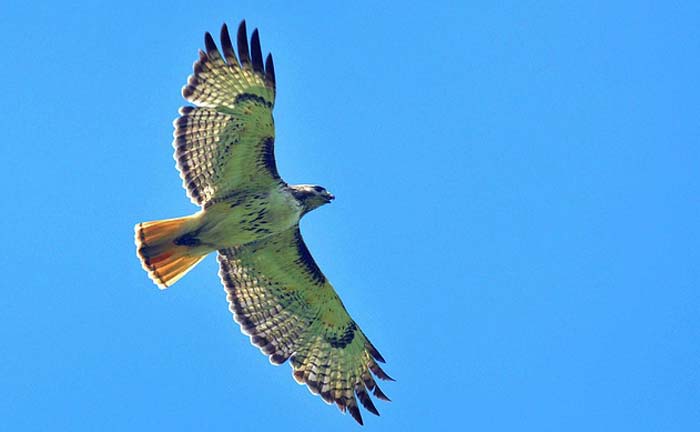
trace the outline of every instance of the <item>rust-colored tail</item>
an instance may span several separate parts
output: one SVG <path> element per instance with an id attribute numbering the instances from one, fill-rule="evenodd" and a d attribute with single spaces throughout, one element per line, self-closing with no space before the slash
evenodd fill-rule
<path id="1" fill-rule="evenodd" d="M 137 248 L 137 254 L 141 261 L 144 269 L 148 272 L 149 276 L 159 288 L 164 289 L 174 284 L 206 256 L 196 252 L 188 245 L 178 245 L 175 240 L 190 229 L 193 216 L 179 218 L 141 223 L 135 226 L 135 241 Z"/>

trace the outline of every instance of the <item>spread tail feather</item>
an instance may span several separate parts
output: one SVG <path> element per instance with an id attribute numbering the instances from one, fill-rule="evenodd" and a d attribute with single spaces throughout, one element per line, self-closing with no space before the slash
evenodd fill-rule
<path id="1" fill-rule="evenodd" d="M 192 216 L 179 218 L 139 223 L 135 227 L 135 241 L 137 248 L 137 254 L 144 268 L 153 282 L 157 284 L 159 288 L 164 289 L 174 284 L 206 256 L 204 254 L 198 253 L 190 246 L 177 244 L 176 239 L 187 232 L 191 227 Z"/>

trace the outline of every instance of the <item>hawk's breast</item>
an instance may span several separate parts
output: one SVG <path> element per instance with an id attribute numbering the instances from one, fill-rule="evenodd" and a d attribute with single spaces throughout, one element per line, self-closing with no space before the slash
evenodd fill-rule
<path id="1" fill-rule="evenodd" d="M 267 193 L 259 192 L 241 192 L 215 203 L 203 210 L 202 219 L 203 229 L 199 236 L 202 241 L 215 246 L 219 249 L 242 245 L 288 229 L 299 222 L 301 215 L 301 207 L 290 193 L 276 188 Z"/>

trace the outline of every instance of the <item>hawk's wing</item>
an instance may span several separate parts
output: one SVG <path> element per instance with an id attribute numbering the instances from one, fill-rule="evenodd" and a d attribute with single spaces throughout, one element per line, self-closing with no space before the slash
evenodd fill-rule
<path id="1" fill-rule="evenodd" d="M 226 25 L 222 27 L 221 34 L 222 56 L 209 33 L 205 35 L 206 52 L 199 51 L 199 59 L 194 64 L 194 70 L 182 92 L 183 96 L 197 107 L 186 106 L 180 109 L 180 117 L 174 121 L 174 135 L 175 159 L 188 195 L 195 204 L 204 205 L 213 200 L 225 198 L 233 191 L 266 188 L 281 182 L 274 159 L 274 126 L 272 111 L 275 95 L 275 78 L 272 58 L 269 54 L 264 65 L 257 28 L 252 34 L 250 54 L 248 45 L 246 28 L 244 20 L 239 26 L 237 40 L 239 59 L 235 54 Z"/>
<path id="2" fill-rule="evenodd" d="M 379 415 L 368 394 L 370 390 L 379 399 L 388 400 L 374 381 L 372 373 L 381 379 L 392 380 L 376 363 L 385 361 L 349 315 L 335 291 L 315 263 L 304 243 L 297 225 L 285 231 L 242 246 L 219 251 L 220 274 L 234 318 L 242 329 L 270 360 L 274 364 L 282 364 L 289 358 L 296 382 L 306 384 L 313 394 L 319 394 L 328 403 L 336 403 L 341 411 L 347 409 L 358 422 L 362 422 L 355 395 L 370 412 Z"/>

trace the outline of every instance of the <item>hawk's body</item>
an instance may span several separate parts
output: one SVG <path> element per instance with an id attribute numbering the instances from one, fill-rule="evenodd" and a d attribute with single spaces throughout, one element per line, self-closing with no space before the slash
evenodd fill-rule
<path id="1" fill-rule="evenodd" d="M 369 390 L 378 398 L 388 400 L 375 383 L 372 374 L 382 379 L 390 379 L 378 365 L 384 359 L 348 314 L 338 296 L 312 258 L 302 239 L 298 224 L 304 214 L 331 201 L 334 197 L 319 185 L 287 185 L 279 176 L 274 159 L 274 122 L 272 116 L 275 93 L 274 65 L 269 54 L 264 65 L 257 30 L 253 32 L 249 49 L 245 25 L 242 21 L 237 38 L 238 58 L 235 53 L 225 24 L 221 36 L 223 57 L 208 32 L 205 38 L 206 52 L 201 52 L 182 95 L 196 106 L 181 108 L 174 132 L 175 159 L 189 198 L 202 209 L 192 216 L 137 224 L 136 229 L 137 250 L 144 268 L 162 289 L 173 284 L 210 252 L 218 251 L 221 277 L 234 318 L 274 365 L 289 360 L 294 370 L 294 378 L 329 403 L 334 402 L 342 410 L 348 409 L 358 422 L 362 422 L 356 398 L 371 412 L 378 414 L 369 396 Z"/>
<path id="2" fill-rule="evenodd" d="M 206 253 L 251 242 L 265 237 L 273 233 L 281 232 L 298 224 L 302 213 L 302 207 L 288 190 L 280 186 L 267 191 L 243 192 L 214 203 L 195 215 L 186 231 L 189 236 L 178 240 L 182 244 L 188 243 L 198 252 Z"/>

